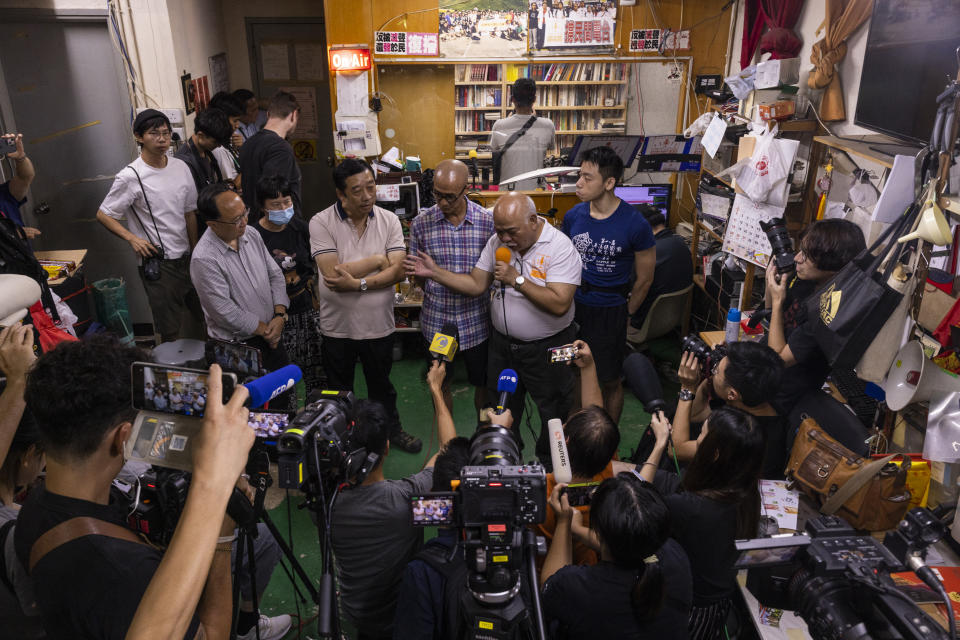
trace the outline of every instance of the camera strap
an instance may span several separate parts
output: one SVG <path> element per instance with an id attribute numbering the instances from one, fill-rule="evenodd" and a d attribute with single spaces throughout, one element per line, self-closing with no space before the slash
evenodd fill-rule
<path id="1" fill-rule="evenodd" d="M 96 535 L 118 539 L 139 544 L 153 548 L 138 535 L 128 528 L 92 517 L 74 517 L 63 522 L 48 530 L 35 541 L 30 550 L 28 572 L 30 573 L 40 560 L 52 551 L 65 544 L 85 536 Z"/>
<path id="2" fill-rule="evenodd" d="M 158 229 L 152 209 L 140 176 L 136 169 L 131 164 L 126 167 L 131 169 L 136 176 L 155 230 L 162 254 L 163 253 L 164 258 L 168 257 L 163 245 L 161 236 Z M 136 218 L 142 229 L 146 232 L 146 227 L 132 204 L 130 208 Z"/>

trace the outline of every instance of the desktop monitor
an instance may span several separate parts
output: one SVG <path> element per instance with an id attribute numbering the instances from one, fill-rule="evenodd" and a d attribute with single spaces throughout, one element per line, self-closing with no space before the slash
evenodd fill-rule
<path id="1" fill-rule="evenodd" d="M 607 146 L 612 148 L 622 160 L 625 168 L 631 166 L 636 158 L 643 140 L 643 136 L 635 135 L 579 135 L 576 139 L 567 163 L 570 166 L 579 166 L 581 162 L 581 156 L 590 149 L 601 146 Z"/>
<path id="2" fill-rule="evenodd" d="M 669 220 L 669 213 L 672 185 L 668 183 L 666 184 L 628 185 L 615 187 L 615 195 L 631 205 L 644 204 L 651 205 L 660 210 L 667 220 Z"/>

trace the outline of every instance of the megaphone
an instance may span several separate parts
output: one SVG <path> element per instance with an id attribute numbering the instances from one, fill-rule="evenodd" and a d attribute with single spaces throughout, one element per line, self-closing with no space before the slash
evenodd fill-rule
<path id="1" fill-rule="evenodd" d="M 0 274 L 0 327 L 11 326 L 27 315 L 27 309 L 39 300 L 41 296 L 41 287 L 37 281 L 24 275 L 8 274 Z"/>
<path id="2" fill-rule="evenodd" d="M 899 411 L 911 403 L 926 401 L 938 395 L 960 392 L 960 377 L 943 369 L 925 357 L 921 345 L 918 341 L 912 340 L 902 346 L 892 364 L 882 385 L 886 395 L 887 406 L 892 410 Z"/>
<path id="3" fill-rule="evenodd" d="M 936 191 L 935 186 L 931 186 L 916 228 L 910 233 L 899 238 L 897 243 L 904 243 L 918 238 L 937 246 L 949 245 L 952 241 L 952 235 L 950 227 L 935 199 Z"/>

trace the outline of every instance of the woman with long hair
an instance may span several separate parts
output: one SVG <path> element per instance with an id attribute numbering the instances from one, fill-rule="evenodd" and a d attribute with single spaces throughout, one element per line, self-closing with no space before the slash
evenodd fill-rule
<path id="1" fill-rule="evenodd" d="M 759 483 L 765 447 L 763 434 L 754 417 L 738 409 L 723 407 L 712 412 L 702 428 L 695 453 L 682 478 L 666 472 L 655 473 L 669 440 L 670 424 L 660 412 L 653 416 L 651 425 L 656 436 L 656 445 L 647 460 L 638 467 L 638 472 L 649 482 L 656 481 L 669 510 L 670 536 L 682 546 L 689 558 L 693 581 L 693 603 L 689 623 L 690 637 L 697 640 L 723 638 L 726 619 L 736 587 L 734 564 L 737 556 L 734 541 L 739 538 L 752 538 L 756 536 L 760 507 Z"/>
<path id="2" fill-rule="evenodd" d="M 580 526 L 581 513 L 571 507 L 564 492 L 566 484 L 559 484 L 550 495 L 550 504 L 557 518 L 555 533 L 541 575 L 543 594 L 542 601 L 545 621 L 555 638 L 605 638 L 640 639 L 687 638 L 687 621 L 691 600 L 691 580 L 688 559 L 678 543 L 668 538 L 670 522 L 667 506 L 654 487 L 634 473 L 622 473 L 604 481 L 593 494 L 590 512 L 590 538 L 599 548 L 601 560 L 597 565 L 572 565 L 571 528 Z"/>

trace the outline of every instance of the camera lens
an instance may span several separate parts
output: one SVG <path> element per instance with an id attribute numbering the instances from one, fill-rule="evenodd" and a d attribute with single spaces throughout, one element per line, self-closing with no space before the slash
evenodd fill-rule
<path id="1" fill-rule="evenodd" d="M 706 364 L 709 358 L 711 351 L 709 347 L 698 337 L 694 334 L 690 334 L 683 338 L 681 342 L 681 354 L 685 352 L 691 352 L 701 364 Z"/>
<path id="2" fill-rule="evenodd" d="M 520 453 L 513 435 L 508 429 L 498 426 L 492 425 L 479 428 L 471 440 L 470 455 L 470 464 L 476 466 L 485 466 L 498 465 L 511 466 L 520 464 Z"/>

